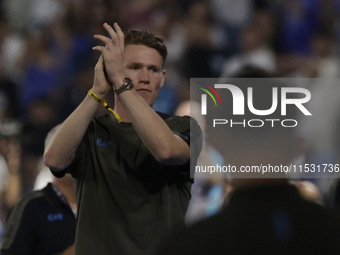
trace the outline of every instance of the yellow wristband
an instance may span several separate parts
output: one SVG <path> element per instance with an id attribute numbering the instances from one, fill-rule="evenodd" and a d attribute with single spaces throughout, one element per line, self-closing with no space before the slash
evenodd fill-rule
<path id="1" fill-rule="evenodd" d="M 99 103 L 103 105 L 106 109 L 113 113 L 113 114 L 117 120 L 119 124 L 121 121 L 121 119 L 118 113 L 116 113 L 113 109 L 109 107 L 106 100 L 99 97 L 92 91 L 92 90 L 91 88 L 88 92 L 88 95 Z"/>

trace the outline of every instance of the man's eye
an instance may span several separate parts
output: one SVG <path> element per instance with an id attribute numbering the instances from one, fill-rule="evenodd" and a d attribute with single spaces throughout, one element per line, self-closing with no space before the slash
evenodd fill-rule
<path id="1" fill-rule="evenodd" d="M 159 72 L 159 69 L 157 68 L 150 68 L 150 71 L 153 72 Z"/>
<path id="2" fill-rule="evenodd" d="M 140 68 L 137 66 L 130 66 L 129 69 L 134 70 L 138 70 Z"/>

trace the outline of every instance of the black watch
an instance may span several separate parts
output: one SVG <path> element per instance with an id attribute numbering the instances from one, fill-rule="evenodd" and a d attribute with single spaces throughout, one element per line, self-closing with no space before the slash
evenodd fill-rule
<path id="1" fill-rule="evenodd" d="M 127 90 L 130 90 L 134 88 L 134 85 L 131 79 L 127 77 L 125 78 L 124 78 L 122 86 L 121 85 L 118 89 L 114 89 L 114 92 L 118 95 L 122 93 Z"/>

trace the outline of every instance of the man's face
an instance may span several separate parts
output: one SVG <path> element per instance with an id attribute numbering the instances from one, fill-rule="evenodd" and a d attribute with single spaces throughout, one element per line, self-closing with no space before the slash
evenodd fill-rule
<path id="1" fill-rule="evenodd" d="M 160 54 L 154 49 L 143 45 L 132 45 L 127 45 L 125 48 L 125 61 L 124 65 L 127 76 L 133 81 L 135 88 L 147 103 L 148 103 L 151 107 L 157 98 L 160 89 L 164 84 L 165 75 L 165 71 L 162 66 L 162 58 Z"/>

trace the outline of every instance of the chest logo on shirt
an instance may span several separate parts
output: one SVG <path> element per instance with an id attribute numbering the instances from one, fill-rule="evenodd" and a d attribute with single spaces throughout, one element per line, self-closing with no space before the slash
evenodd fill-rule
<path id="1" fill-rule="evenodd" d="M 112 143 L 112 141 L 105 141 L 99 138 L 97 138 L 97 145 L 99 145 L 101 147 L 107 148 L 111 147 Z"/>
<path id="2" fill-rule="evenodd" d="M 52 222 L 54 221 L 58 221 L 56 220 L 60 221 L 63 220 L 63 215 L 62 213 L 59 213 L 55 214 L 49 214 L 47 215 L 48 221 Z"/>

